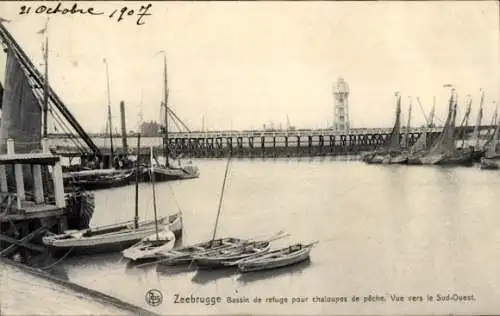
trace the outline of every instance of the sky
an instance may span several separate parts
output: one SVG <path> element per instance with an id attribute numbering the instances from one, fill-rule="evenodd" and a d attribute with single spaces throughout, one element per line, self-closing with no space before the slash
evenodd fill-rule
<path id="1" fill-rule="evenodd" d="M 476 115 L 481 89 L 485 92 L 485 115 L 489 121 L 500 95 L 499 62 L 500 50 L 498 2 L 437 1 L 425 2 L 322 2 L 151 2 L 150 15 L 142 19 L 143 25 L 136 25 L 137 15 L 126 16 L 119 22 L 108 17 L 109 13 L 124 6 L 136 10 L 149 2 L 77 2 L 80 8 L 92 7 L 107 14 L 98 16 L 78 15 L 51 15 L 48 23 L 50 84 L 84 128 L 90 132 L 99 132 L 105 128 L 107 112 L 106 72 L 103 57 L 108 61 L 114 127 L 119 128 L 119 101 L 126 101 L 127 130 L 136 130 L 141 109 L 145 121 L 160 119 L 160 103 L 163 98 L 163 56 L 161 50 L 166 51 L 168 68 L 169 105 L 192 130 L 206 129 L 261 129 L 263 124 L 286 127 L 288 115 L 291 125 L 301 128 L 325 128 L 332 125 L 334 108 L 333 87 L 339 77 L 343 77 L 350 86 L 349 109 L 352 127 L 390 127 L 394 120 L 394 92 L 399 91 L 403 99 L 402 114 L 405 121 L 410 96 L 413 101 L 412 126 L 424 123 L 423 111 L 415 101 L 419 96 L 424 111 L 428 112 L 436 96 L 436 116 L 444 120 L 450 90 L 442 85 L 452 84 L 456 87 L 462 108 L 467 94 L 473 99 L 473 121 Z M 33 12 L 42 2 L 0 2 L 0 16 L 11 21 L 5 25 L 36 64 L 42 70 L 42 36 L 35 33 L 44 26 L 47 14 L 19 14 L 21 5 L 31 6 Z M 5 54 L 0 54 L 0 77 L 4 77 Z M 71 7 L 73 2 L 62 2 L 62 7 Z M 51 8 L 58 2 L 48 2 Z"/>

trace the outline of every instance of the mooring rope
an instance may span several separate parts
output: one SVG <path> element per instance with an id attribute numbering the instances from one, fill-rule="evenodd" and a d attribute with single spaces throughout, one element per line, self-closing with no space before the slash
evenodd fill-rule
<path id="1" fill-rule="evenodd" d="M 60 263 L 66 258 L 67 258 L 72 251 L 73 249 L 73 247 L 72 247 L 59 259 L 55 262 L 44 267 L 38 268 L 42 270 L 46 270 L 51 268 Z"/>

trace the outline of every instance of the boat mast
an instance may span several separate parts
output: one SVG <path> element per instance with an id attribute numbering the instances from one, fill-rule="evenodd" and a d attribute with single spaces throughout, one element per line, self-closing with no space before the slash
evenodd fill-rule
<path id="1" fill-rule="evenodd" d="M 168 144 L 169 146 L 168 129 L 168 97 L 169 93 L 168 89 L 167 68 L 166 55 L 164 51 L 164 109 L 164 121 L 165 129 L 164 152 L 166 164 L 165 164 L 167 168 L 169 165 L 169 151 Z"/>
<path id="2" fill-rule="evenodd" d="M 215 239 L 220 214 L 225 188 L 226 181 L 230 162 L 231 156 L 229 156 L 226 166 L 224 178 L 219 202 L 218 211 L 214 228 L 211 244 L 212 245 Z"/>
<path id="3" fill-rule="evenodd" d="M 473 134 L 474 144 L 474 148 L 475 150 L 479 150 L 479 140 L 480 142 L 479 133 L 479 127 L 482 121 L 483 112 L 484 98 L 484 92 L 481 93 L 480 104 L 479 109 Z"/>
<path id="4" fill-rule="evenodd" d="M 462 124 L 461 123 L 462 131 L 463 131 L 461 136 L 462 138 L 462 146 L 460 147 L 464 148 L 465 144 L 465 137 L 466 133 L 465 130 L 468 126 L 469 118 L 471 110 L 472 102 L 472 98 L 471 100 L 470 96 L 467 96 L 467 103 L 466 112 L 464 116 Z"/>
<path id="5" fill-rule="evenodd" d="M 150 147 L 150 170 L 152 187 L 153 197 L 153 201 L 154 215 L 155 223 L 156 239 L 159 240 L 159 236 L 157 218 L 156 198 L 155 189 L 155 180 L 154 173 L 153 154 L 153 149 L 154 148 Z"/>
<path id="6" fill-rule="evenodd" d="M 113 136 L 112 127 L 113 129 L 112 120 L 111 111 L 110 90 L 110 86 L 109 73 L 108 64 L 106 59 L 104 59 L 104 61 L 106 68 L 107 89 L 108 109 L 108 121 L 109 127 L 110 145 L 111 157 L 110 155 L 111 163 L 113 162 L 114 153 L 113 140 Z"/>
<path id="7" fill-rule="evenodd" d="M 409 97 L 409 102 L 408 117 L 406 129 L 405 140 L 405 145 L 408 149 L 410 147 L 409 144 L 409 139 L 410 127 L 412 111 L 412 99 L 413 98 Z"/>
<path id="8" fill-rule="evenodd" d="M 138 211 L 139 192 L 138 187 L 139 189 L 139 175 L 140 167 L 139 169 L 140 145 L 140 141 L 141 135 L 140 132 L 137 136 L 137 146 L 136 157 L 137 155 L 136 162 L 136 167 L 135 188 L 135 208 L 134 225 L 137 230 L 139 226 L 138 223 L 139 218 Z"/>
<path id="9" fill-rule="evenodd" d="M 48 123 L 47 118 L 49 94 L 48 87 L 49 87 L 48 80 L 48 36 L 45 36 L 44 51 L 44 88 L 43 109 L 43 137 L 47 139 L 48 127 Z"/>

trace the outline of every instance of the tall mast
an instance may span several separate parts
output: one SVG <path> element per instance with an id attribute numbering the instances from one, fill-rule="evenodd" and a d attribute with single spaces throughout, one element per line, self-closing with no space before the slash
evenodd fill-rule
<path id="1" fill-rule="evenodd" d="M 107 89 L 108 109 L 108 118 L 109 132 L 110 140 L 111 160 L 112 160 L 114 156 L 113 138 L 113 134 L 112 127 L 113 129 L 112 120 L 111 109 L 110 90 L 110 86 L 109 73 L 108 64 L 106 59 L 104 59 L 104 61 L 106 68 Z"/>
<path id="2" fill-rule="evenodd" d="M 48 80 L 48 36 L 45 37 L 44 54 L 44 89 L 43 110 L 43 137 L 47 139 L 48 127 L 48 123 L 47 118 L 49 94 L 48 87 L 49 87 Z"/>
<path id="3" fill-rule="evenodd" d="M 164 108 L 165 106 L 164 113 L 165 137 L 164 152 L 166 164 L 166 167 L 170 166 L 169 165 L 169 150 L 168 146 L 169 142 L 168 133 L 168 93 L 169 95 L 168 89 L 167 68 L 166 55 L 164 51 Z"/>
<path id="4" fill-rule="evenodd" d="M 139 159 L 140 155 L 140 144 L 141 134 L 139 133 L 137 137 L 137 141 L 136 164 L 135 187 L 135 207 L 134 226 L 137 230 L 139 226 L 138 222 L 139 218 L 138 210 L 139 194 L 139 179 L 140 163 Z"/>
<path id="5" fill-rule="evenodd" d="M 405 139 L 405 144 L 406 148 L 410 148 L 409 143 L 409 137 L 411 120 L 412 110 L 412 99 L 413 98 L 409 97 L 409 103 L 408 114 L 406 130 Z"/>
<path id="6" fill-rule="evenodd" d="M 223 200 L 224 193 L 225 189 L 227 176 L 229 167 L 229 164 L 231 159 L 231 155 L 230 155 L 227 161 L 225 171 L 224 178 L 221 191 L 218 209 L 218 211 L 214 228 L 212 239 L 210 245 L 213 245 L 214 240 L 215 240 L 220 213 Z"/>
<path id="7" fill-rule="evenodd" d="M 154 169 L 153 156 L 153 150 L 151 146 L 150 149 L 150 169 L 151 179 L 153 198 L 153 203 L 154 213 L 155 223 L 156 239 L 159 240 L 159 233 L 158 226 L 157 213 L 156 198 Z"/>

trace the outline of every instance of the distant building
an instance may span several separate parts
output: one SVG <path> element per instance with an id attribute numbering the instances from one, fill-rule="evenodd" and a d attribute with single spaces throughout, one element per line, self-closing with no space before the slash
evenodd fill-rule
<path id="1" fill-rule="evenodd" d="M 342 131 L 348 131 L 350 128 L 349 109 L 348 102 L 349 90 L 349 86 L 341 76 L 337 81 L 333 91 L 335 101 L 333 127 L 335 130 Z"/>
<path id="2" fill-rule="evenodd" d="M 147 137 L 160 136 L 160 132 L 161 126 L 158 122 L 154 121 L 149 121 L 151 122 L 143 122 L 140 127 L 140 131 L 141 135 Z"/>

